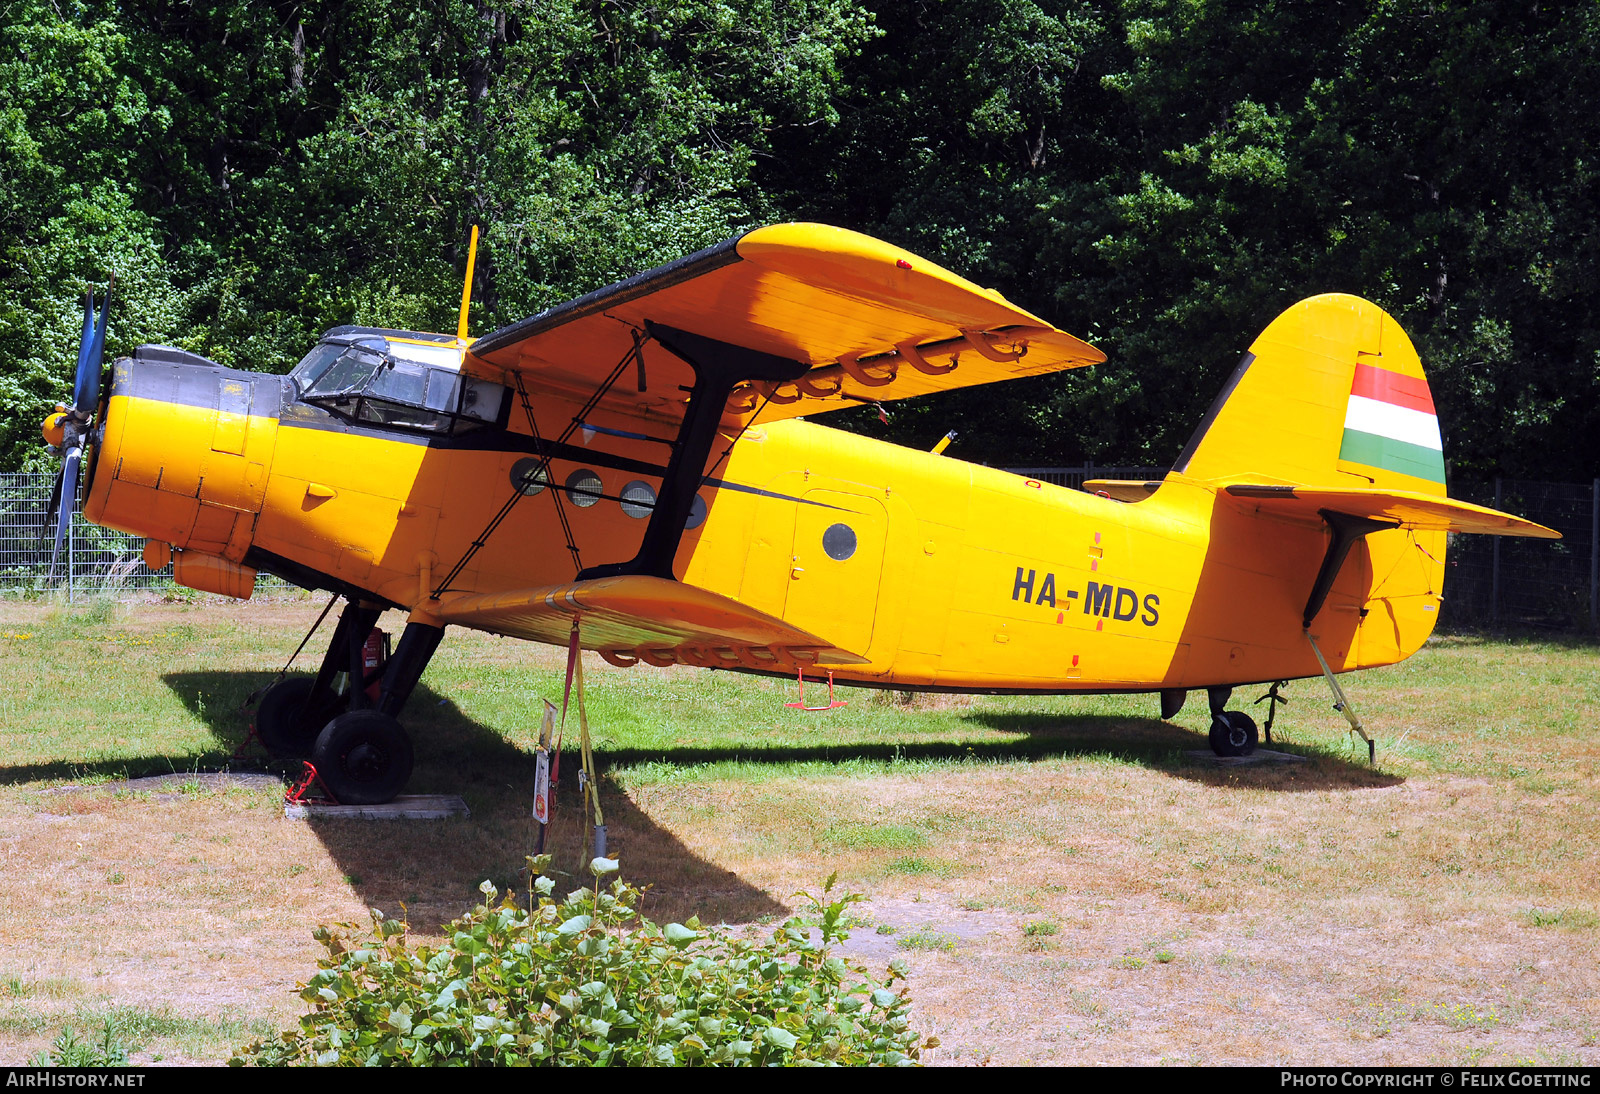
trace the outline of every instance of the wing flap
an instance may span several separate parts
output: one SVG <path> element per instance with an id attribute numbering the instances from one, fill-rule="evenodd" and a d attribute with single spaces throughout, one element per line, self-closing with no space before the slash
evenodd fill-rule
<path id="1" fill-rule="evenodd" d="M 864 658 L 832 646 L 823 638 L 723 596 L 667 579 L 630 575 L 496 593 L 445 597 L 435 613 L 446 623 L 472 627 L 530 640 L 565 646 L 575 619 L 579 622 L 581 646 L 599 651 L 615 664 L 630 664 L 639 659 L 658 666 L 676 662 L 707 666 L 790 672 L 801 666 L 867 663 Z"/>
<path id="2" fill-rule="evenodd" d="M 471 348 L 468 367 L 485 372 L 500 369 L 525 374 L 532 385 L 587 392 L 595 389 L 651 323 L 811 365 L 797 381 L 743 386 L 728 401 L 726 424 L 736 428 L 758 413 L 762 422 L 1078 367 L 1105 360 L 1099 351 L 984 288 L 900 248 L 854 232 L 815 224 L 785 224 L 762 228 L 485 335 Z M 693 376 L 688 364 L 658 345 L 648 345 L 639 381 L 616 385 L 603 403 L 608 409 L 680 419 Z"/>
<path id="3" fill-rule="evenodd" d="M 1551 539 L 1561 539 L 1560 532 L 1513 515 L 1451 498 L 1403 491 L 1379 491 L 1348 488 L 1236 483 L 1225 487 L 1226 495 L 1243 500 L 1262 503 L 1260 511 L 1320 522 L 1322 510 L 1371 519 L 1391 521 L 1401 528 L 1423 530 Z"/>

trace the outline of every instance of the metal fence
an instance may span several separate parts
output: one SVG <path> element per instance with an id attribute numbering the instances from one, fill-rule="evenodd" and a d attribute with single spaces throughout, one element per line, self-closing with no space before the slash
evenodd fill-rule
<path id="1" fill-rule="evenodd" d="M 1564 537 L 1558 541 L 1520 538 L 1452 535 L 1447 558 L 1441 625 L 1460 627 L 1516 627 L 1569 631 L 1600 631 L 1600 478 L 1589 483 L 1552 483 L 1498 478 L 1486 483 L 1451 483 L 1451 496 L 1506 511 L 1555 529 Z"/>
<path id="2" fill-rule="evenodd" d="M 1600 631 L 1600 482 L 1572 484 L 1497 479 L 1486 483 L 1452 483 L 1452 496 L 1515 513 L 1563 533 L 1560 541 L 1462 535 L 1451 537 L 1440 618 L 1445 627 L 1528 627 L 1570 632 Z M 55 476 L 49 473 L 0 473 L 0 590 L 43 591 L 51 587 L 49 572 L 54 532 L 45 519 Z M 170 566 L 154 573 L 143 564 L 141 538 L 91 525 L 75 511 L 53 585 L 71 597 L 174 587 Z M 1007 468 L 1014 474 L 1075 489 L 1094 478 L 1161 479 L 1165 468 L 1084 466 Z M 261 592 L 291 588 L 281 580 L 262 574 L 257 587 Z"/>
<path id="3" fill-rule="evenodd" d="M 75 507 L 53 581 L 49 575 L 56 527 L 47 521 L 49 502 L 57 476 L 52 473 L 0 472 L 0 590 L 19 592 L 60 591 L 72 599 L 84 596 L 116 594 L 135 590 L 176 588 L 170 566 L 152 572 L 144 563 L 142 538 L 93 525 Z M 269 575 L 261 575 L 256 586 L 260 592 L 290 588 L 289 584 Z"/>
<path id="4" fill-rule="evenodd" d="M 1142 466 L 1098 467 L 1091 462 L 1077 467 L 1031 467 L 1003 468 L 1008 472 L 1039 481 L 1082 490 L 1083 482 L 1093 479 L 1160 480 L 1167 472 L 1166 468 Z"/>

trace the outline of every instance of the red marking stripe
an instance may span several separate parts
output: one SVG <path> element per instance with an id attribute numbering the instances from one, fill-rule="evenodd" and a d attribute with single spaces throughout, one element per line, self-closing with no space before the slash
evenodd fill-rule
<path id="1" fill-rule="evenodd" d="M 1391 371 L 1357 363 L 1355 370 L 1351 394 L 1431 414 L 1437 414 L 1426 379 L 1410 377 Z"/>

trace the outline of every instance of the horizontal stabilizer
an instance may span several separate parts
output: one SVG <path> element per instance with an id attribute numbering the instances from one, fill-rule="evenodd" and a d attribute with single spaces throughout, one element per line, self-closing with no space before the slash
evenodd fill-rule
<path id="1" fill-rule="evenodd" d="M 731 599 L 680 582 L 653 577 L 628 575 L 489 594 L 446 596 L 434 613 L 445 622 L 557 645 L 568 643 L 574 619 L 579 622 L 581 646 L 600 651 L 611 663 L 625 665 L 641 660 L 656 665 L 683 663 L 707 667 L 741 668 L 790 673 L 802 667 L 867 663 L 864 658 L 830 645 L 826 640 Z"/>
<path id="2" fill-rule="evenodd" d="M 1233 498 L 1262 503 L 1260 512 L 1292 517 L 1302 516 L 1309 521 L 1321 521 L 1321 511 L 1390 522 L 1407 529 L 1554 539 L 1562 538 L 1559 532 L 1516 516 L 1447 497 L 1403 491 L 1236 483 L 1225 487 L 1225 492 Z"/>

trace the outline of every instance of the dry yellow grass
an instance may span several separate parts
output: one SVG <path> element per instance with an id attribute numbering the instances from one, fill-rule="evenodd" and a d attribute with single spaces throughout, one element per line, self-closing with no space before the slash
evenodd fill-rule
<path id="1" fill-rule="evenodd" d="M 650 914 L 758 922 L 832 870 L 867 897 L 852 945 L 875 961 L 905 955 L 920 1024 L 943 1039 L 934 1063 L 1600 1063 L 1600 889 L 1593 863 L 1600 833 L 1600 742 L 1589 720 L 1598 696 L 1591 649 L 1444 640 L 1403 666 L 1348 681 L 1367 721 L 1387 732 L 1376 771 L 1347 747 L 1314 682 L 1296 684 L 1281 729 L 1310 761 L 1223 769 L 1182 756 L 1201 736 L 1139 715 L 1150 700 L 898 700 L 851 693 L 851 708 L 797 719 L 782 712 L 783 685 L 686 671 L 596 674 L 593 685 L 600 739 L 628 761 L 607 781 L 610 839 L 630 880 L 651 885 Z M 313 925 L 407 906 L 417 927 L 431 931 L 469 905 L 482 877 L 508 885 L 528 848 L 526 727 L 534 695 L 552 693 L 560 655 L 482 636 L 453 635 L 419 693 L 420 789 L 463 791 L 475 816 L 437 824 L 308 824 L 286 821 L 272 792 L 216 789 L 184 772 L 218 766 L 243 732 L 237 702 L 281 662 L 320 605 L 137 605 L 96 621 L 38 605 L 0 604 L 0 636 L 0 1064 L 19 1063 L 47 1044 L 63 1022 L 122 1008 L 149 1028 L 142 1059 L 218 1061 L 232 1042 L 295 1019 L 294 985 L 314 968 Z M 147 771 L 159 761 L 178 773 L 169 793 L 58 788 Z M 575 869 L 582 835 L 570 805 L 551 843 Z"/>

